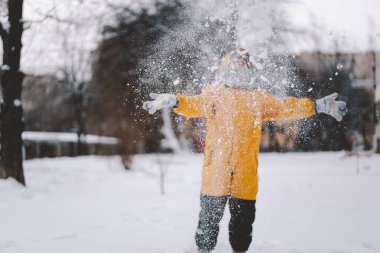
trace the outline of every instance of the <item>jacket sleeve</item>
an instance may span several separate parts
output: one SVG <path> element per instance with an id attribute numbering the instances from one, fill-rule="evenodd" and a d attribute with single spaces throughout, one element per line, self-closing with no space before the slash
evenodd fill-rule
<path id="1" fill-rule="evenodd" d="M 262 91 L 262 97 L 261 99 L 262 103 L 261 110 L 263 121 L 270 121 L 284 119 L 291 120 L 295 120 L 309 117 L 315 114 L 315 102 L 308 98 L 300 98 L 290 97 L 282 99 L 275 98 L 272 94 L 266 91 Z"/>
<path id="2" fill-rule="evenodd" d="M 205 117 L 205 97 L 204 93 L 201 93 L 201 94 L 193 96 L 188 96 L 181 94 L 177 94 L 177 98 L 179 102 L 178 107 L 174 109 L 174 112 L 183 116 L 191 118 L 204 117 Z"/>

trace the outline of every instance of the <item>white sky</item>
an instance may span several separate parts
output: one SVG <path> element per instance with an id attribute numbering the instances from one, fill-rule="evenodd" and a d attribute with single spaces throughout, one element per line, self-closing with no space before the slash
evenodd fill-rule
<path id="1" fill-rule="evenodd" d="M 38 74 L 55 73 L 64 65 L 66 55 L 61 48 L 65 37 L 68 42 L 70 49 L 70 57 L 78 57 L 83 54 L 83 58 L 89 59 L 90 52 L 96 48 L 97 43 L 100 38 L 99 33 L 102 28 L 103 24 L 112 20 L 113 14 L 106 4 L 132 3 L 135 7 L 142 4 L 148 6 L 151 0 L 142 0 L 138 1 L 128 0 L 87 0 L 78 5 L 79 0 L 26 0 L 24 6 L 24 19 L 36 21 L 31 23 L 31 27 L 24 32 L 22 58 L 22 68 L 25 72 Z M 288 6 L 289 18 L 297 27 L 304 29 L 318 37 L 318 42 L 306 36 L 290 36 L 291 47 L 288 51 L 297 52 L 318 49 L 322 51 L 331 51 L 337 48 L 341 51 L 363 51 L 373 47 L 380 51 L 380 16 L 377 12 L 380 8 L 380 0 L 301 0 Z M 79 20 L 81 24 L 74 29 L 68 29 L 66 24 L 59 25 L 53 20 L 48 19 L 41 21 L 41 14 L 46 12 L 64 19 L 70 19 Z M 371 37 L 373 42 L 369 42 Z"/>
<path id="2" fill-rule="evenodd" d="M 361 51 L 373 48 L 380 50 L 380 16 L 378 12 L 380 9 L 380 0 L 301 0 L 302 4 L 296 4 L 289 8 L 289 15 L 297 26 L 304 27 L 312 31 L 318 32 L 323 42 L 319 49 L 323 51 L 329 51 L 334 49 L 334 40 L 338 40 L 339 50 L 344 51 Z M 297 50 L 310 50 L 311 45 L 306 43 L 298 47 Z M 320 28 L 318 29 L 313 28 L 313 23 L 317 23 Z M 370 42 L 372 36 L 373 43 Z"/>

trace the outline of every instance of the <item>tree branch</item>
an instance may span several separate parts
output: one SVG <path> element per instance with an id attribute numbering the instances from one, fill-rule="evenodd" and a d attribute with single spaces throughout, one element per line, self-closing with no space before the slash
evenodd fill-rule
<path id="1" fill-rule="evenodd" d="M 54 20 L 60 23 L 75 24 L 75 22 L 74 21 L 69 19 L 64 19 L 57 16 L 59 15 L 54 14 L 55 8 L 56 7 L 55 5 L 53 6 L 45 12 L 40 11 L 39 9 L 34 7 L 28 0 L 27 2 L 26 2 L 33 11 L 41 17 L 39 18 L 37 18 L 26 20 L 26 22 L 31 23 L 41 23 L 46 20 L 49 19 Z"/>

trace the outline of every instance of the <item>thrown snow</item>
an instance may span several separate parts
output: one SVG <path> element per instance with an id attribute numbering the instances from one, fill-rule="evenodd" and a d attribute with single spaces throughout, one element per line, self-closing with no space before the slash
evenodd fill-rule
<path id="1" fill-rule="evenodd" d="M 173 83 L 174 85 L 178 85 L 180 83 L 180 79 L 178 77 Z"/>
<path id="2" fill-rule="evenodd" d="M 133 158 L 132 170 L 125 172 L 118 157 L 99 157 L 93 156 L 73 158 L 38 159 L 25 162 L 25 172 L 28 188 L 21 187 L 13 180 L 0 180 L 0 253 L 39 252 L 72 253 L 137 252 L 141 253 L 176 252 L 180 253 L 195 252 L 193 236 L 195 232 L 199 207 L 200 178 L 202 155 L 181 154 L 177 155 L 140 155 Z M 329 153 L 261 154 L 259 167 L 260 187 L 257 204 L 257 213 L 254 225 L 253 244 L 248 252 L 273 253 L 301 252 L 338 253 L 369 253 L 380 252 L 380 203 L 379 199 L 380 185 L 380 155 L 360 158 L 360 173 L 356 175 L 356 158 L 341 159 L 344 153 Z M 228 210 L 222 221 L 216 252 L 229 253 L 227 224 L 229 216 Z M 166 195 L 160 195 L 159 182 L 159 163 L 166 168 Z"/>
<path id="3" fill-rule="evenodd" d="M 10 26 L 10 25 L 9 21 L 3 21 L 5 22 L 1 22 L 1 24 L 6 33 L 9 34 Z"/>
<path id="4" fill-rule="evenodd" d="M 10 70 L 10 66 L 5 64 L 3 65 L 2 65 L 0 69 L 4 71 L 6 71 Z"/>
<path id="5" fill-rule="evenodd" d="M 13 105 L 16 107 L 20 107 L 22 104 L 21 100 L 17 99 L 13 100 Z"/>

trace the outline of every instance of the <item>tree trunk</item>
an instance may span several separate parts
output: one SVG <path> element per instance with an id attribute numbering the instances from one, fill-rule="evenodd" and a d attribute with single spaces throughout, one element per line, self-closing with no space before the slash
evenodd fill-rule
<path id="1" fill-rule="evenodd" d="M 19 182 L 25 185 L 25 181 L 23 172 L 22 155 L 22 141 L 21 137 L 24 127 L 23 118 L 22 120 L 23 111 L 21 103 L 21 97 L 22 83 L 24 75 L 20 70 L 20 57 L 22 44 L 21 41 L 23 29 L 22 14 L 23 0 L 8 0 L 9 25 L 1 25 L 1 36 L 3 43 L 3 65 L 1 69 L 1 82 L 3 98 L 3 102 L 1 106 L 1 152 L 0 177 L 6 178 L 13 177 Z"/>
<path id="2" fill-rule="evenodd" d="M 77 131 L 77 154 L 75 154 L 79 156 L 88 154 L 87 153 L 87 144 L 86 142 L 82 142 L 82 139 L 85 140 L 84 136 L 85 137 L 87 133 L 84 118 L 84 89 L 84 83 L 80 83 L 78 88 L 74 86 L 74 106 L 75 116 Z"/>
<path id="3" fill-rule="evenodd" d="M 163 108 L 162 112 L 163 124 L 161 131 L 161 132 L 164 136 L 166 139 L 168 143 L 170 148 L 176 153 L 180 153 L 182 149 L 180 144 L 174 132 L 171 120 L 170 114 L 171 110 L 168 108 Z"/>

